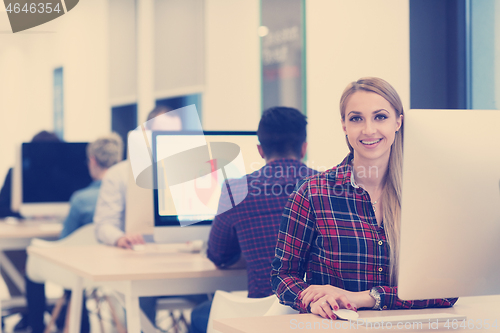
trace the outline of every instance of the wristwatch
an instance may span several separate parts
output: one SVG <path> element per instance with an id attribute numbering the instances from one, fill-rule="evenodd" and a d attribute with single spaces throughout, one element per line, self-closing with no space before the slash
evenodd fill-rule
<path id="1" fill-rule="evenodd" d="M 374 310 L 378 310 L 380 309 L 381 297 L 379 293 L 376 289 L 375 287 L 371 289 L 369 295 L 375 300 L 375 304 L 372 309 Z"/>

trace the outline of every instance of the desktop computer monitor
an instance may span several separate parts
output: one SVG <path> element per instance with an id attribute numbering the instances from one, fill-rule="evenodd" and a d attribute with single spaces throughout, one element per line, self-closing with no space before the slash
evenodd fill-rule
<path id="1" fill-rule="evenodd" d="M 87 143 L 79 142 L 75 143 L 61 142 L 32 142 L 22 144 L 17 154 L 13 173 L 12 202 L 12 209 L 25 217 L 40 216 L 47 216 L 63 218 L 69 211 L 69 200 L 73 192 L 89 185 L 92 180 L 88 172 L 86 151 Z"/>
<path id="2" fill-rule="evenodd" d="M 500 294 L 500 200 L 500 110 L 409 110 L 405 115 L 405 119 L 400 258 L 398 296 L 402 299 L 426 299 Z"/>
<path id="3" fill-rule="evenodd" d="M 195 132 L 183 131 L 181 132 L 153 132 L 153 147 L 155 184 L 154 197 L 155 226 L 154 237 L 156 242 L 165 243 L 181 242 L 193 240 L 208 240 L 212 220 L 216 215 L 222 186 L 224 179 L 239 178 L 261 168 L 265 163 L 257 150 L 258 140 L 256 132 L 225 132 L 217 131 Z M 185 186 L 180 191 L 173 187 L 175 180 L 165 164 L 172 160 L 165 159 L 173 156 L 181 157 L 177 161 L 177 171 L 184 176 L 195 168 L 209 165 L 219 176 L 217 181 L 209 174 L 200 174 L 200 178 L 184 180 L 194 188 L 190 189 Z M 204 157 L 183 160 L 182 155 L 193 149 L 197 149 Z M 200 200 L 204 203 L 201 208 L 199 204 Z M 193 199 L 193 194 L 198 197 Z"/>

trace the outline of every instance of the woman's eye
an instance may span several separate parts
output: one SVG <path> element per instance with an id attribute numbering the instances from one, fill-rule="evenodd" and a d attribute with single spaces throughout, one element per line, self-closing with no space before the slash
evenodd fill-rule
<path id="1" fill-rule="evenodd" d="M 386 115 L 380 114 L 376 116 L 375 119 L 380 120 L 384 120 L 388 118 Z"/>
<path id="2" fill-rule="evenodd" d="M 361 120 L 361 117 L 357 116 L 354 116 L 349 119 L 349 120 L 353 122 L 357 122 Z"/>

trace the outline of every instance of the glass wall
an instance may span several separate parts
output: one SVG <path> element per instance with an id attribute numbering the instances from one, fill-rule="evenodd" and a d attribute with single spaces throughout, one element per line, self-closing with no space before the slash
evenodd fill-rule
<path id="1" fill-rule="evenodd" d="M 471 101 L 470 106 L 474 109 L 500 109 L 500 0 L 482 0 L 480 1 L 470 1 L 470 34 L 471 46 L 470 50 L 471 68 L 470 78 L 471 82 Z"/>

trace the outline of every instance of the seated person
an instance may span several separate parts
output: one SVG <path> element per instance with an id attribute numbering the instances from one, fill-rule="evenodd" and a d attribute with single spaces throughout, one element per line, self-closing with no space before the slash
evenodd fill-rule
<path id="1" fill-rule="evenodd" d="M 383 310 L 434 307 L 450 307 L 456 302 L 457 298 L 425 300 L 402 300 L 397 297 L 397 282 L 401 201 L 402 149 L 404 120 L 402 103 L 395 89 L 383 79 L 369 77 L 361 79 L 348 85 L 341 96 L 340 107 L 341 121 L 350 153 L 338 166 L 302 181 L 292 194 L 286 206 L 280 226 L 271 275 L 272 288 L 282 304 L 288 305 L 303 313 L 310 312 L 328 319 L 337 319 L 332 311 L 341 308 L 356 310 L 362 308 Z"/>
<path id="2" fill-rule="evenodd" d="M 10 168 L 6 176 L 1 190 L 0 191 L 0 218 L 10 217 L 23 218 L 18 212 L 11 211 L 11 198 L 12 184 L 13 168 Z M 25 274 L 25 270 L 27 255 L 25 250 L 9 250 L 3 252 L 8 259 L 20 273 L 23 277 Z M 5 282 L 11 297 L 23 296 L 23 293 L 9 276 L 3 269 L 0 269 L 1 275 Z M 44 130 L 38 133 L 32 138 L 31 142 L 61 142 L 61 141 L 56 134 Z M 26 329 L 28 322 L 28 317 L 26 313 L 22 313 L 22 318 L 14 328 L 14 330 L 21 330 Z"/>
<path id="3" fill-rule="evenodd" d="M 121 138 L 117 133 L 113 133 L 108 136 L 102 137 L 91 143 L 87 147 L 88 168 L 93 182 L 85 188 L 74 192 L 70 199 L 70 211 L 63 224 L 63 229 L 60 236 L 61 239 L 66 237 L 79 228 L 87 224 L 92 223 L 95 208 L 101 184 L 101 180 L 109 168 L 121 160 L 123 155 L 123 143 Z M 42 332 L 45 330 L 43 317 L 46 305 L 44 289 L 44 284 L 35 283 L 27 279 L 27 298 L 29 318 L 29 325 L 32 329 L 32 332 Z M 82 315 L 81 332 L 89 332 L 90 328 L 88 314 L 84 305 Z M 65 310 L 63 309 L 58 318 L 58 324 L 62 326 L 65 316 Z M 66 299 L 68 301 L 71 294 L 71 291 L 65 291 Z"/>
<path id="4" fill-rule="evenodd" d="M 306 117 L 298 110 L 286 107 L 274 107 L 263 112 L 257 131 L 260 144 L 256 147 L 267 165 L 241 179 L 229 180 L 232 195 L 248 190 L 248 194 L 244 200 L 234 208 L 227 210 L 222 205 L 230 200 L 220 200 L 219 209 L 225 212 L 214 218 L 208 244 L 207 257 L 220 268 L 232 268 L 239 267 L 241 261 L 246 262 L 248 277 L 248 298 L 259 298 L 273 295 L 269 280 L 269 272 L 274 253 L 279 226 L 284 207 L 297 182 L 301 179 L 317 173 L 301 162 L 306 152 Z M 207 302 L 195 308 L 192 314 L 192 332 L 206 332 L 211 303 Z M 223 185 L 221 198 L 228 195 L 227 187 Z"/>
<path id="5" fill-rule="evenodd" d="M 129 234 L 125 233 L 125 218 L 126 200 L 127 184 L 129 175 L 131 171 L 130 161 L 125 160 L 112 167 L 104 178 L 102 187 L 100 192 L 94 217 L 96 225 L 96 236 L 99 241 L 105 244 L 130 249 L 136 244 L 145 244 L 144 239 L 142 234 Z M 150 112 L 147 118 L 147 129 L 152 131 L 157 130 L 166 130 L 177 131 L 182 129 L 182 124 L 179 116 L 162 117 L 154 118 L 164 114 L 168 116 L 170 109 L 164 106 L 159 106 Z M 166 118 L 170 121 L 168 124 L 164 123 Z"/>
<path id="6" fill-rule="evenodd" d="M 96 224 L 96 237 L 102 243 L 112 246 L 117 246 L 126 249 L 131 249 L 133 245 L 145 243 L 143 235 L 134 233 L 125 233 L 125 218 L 127 186 L 128 178 L 131 172 L 131 168 L 130 161 L 126 160 L 112 167 L 104 177 L 94 217 L 94 221 Z M 170 109 L 164 106 L 159 106 L 150 112 L 148 116 L 146 125 L 148 130 L 162 130 L 177 131 L 182 129 L 181 119 L 175 114 L 169 115 Z M 151 323 L 155 324 L 156 314 L 156 302 L 159 297 L 141 297 L 139 300 L 140 306 L 143 312 L 148 318 Z M 188 297 L 196 303 L 207 299 L 206 295 L 193 295 Z"/>

